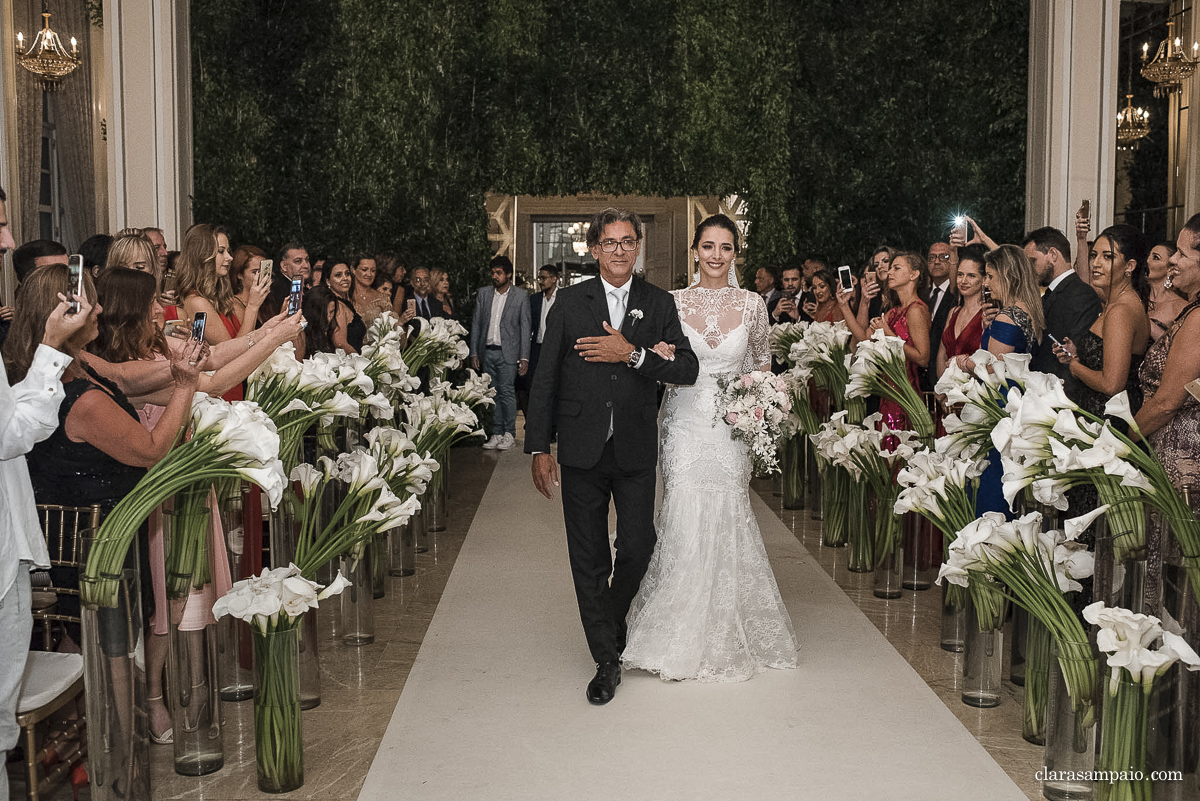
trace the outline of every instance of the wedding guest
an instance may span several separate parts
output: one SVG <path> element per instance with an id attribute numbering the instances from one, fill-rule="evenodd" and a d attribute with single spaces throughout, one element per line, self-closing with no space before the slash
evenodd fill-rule
<path id="1" fill-rule="evenodd" d="M 547 317 L 556 299 L 561 269 L 557 264 L 549 263 L 541 267 L 538 274 L 539 291 L 531 295 L 529 300 L 531 327 L 529 367 L 525 375 L 518 377 L 516 384 L 517 407 L 524 414 L 528 410 L 529 393 L 535 373 L 546 329 Z"/>
<path id="2" fill-rule="evenodd" d="M 90 237 L 80 244 L 78 252 L 83 257 L 85 270 L 95 279 L 99 277 L 99 273 L 105 268 L 109 248 L 114 238 L 107 234 L 97 234 Z"/>
<path id="3" fill-rule="evenodd" d="M 928 261 L 931 283 L 928 296 L 923 298 L 929 307 L 931 316 L 930 339 L 932 344 L 930 360 L 922 372 L 922 390 L 931 391 L 940 375 L 937 359 L 939 346 L 951 309 L 957 305 L 958 300 L 955 290 L 956 277 L 960 260 L 957 251 L 946 242 L 936 242 L 928 248 Z"/>
<path id="4" fill-rule="evenodd" d="M 328 291 L 328 296 L 323 292 L 318 292 L 319 287 L 309 291 L 308 296 L 318 294 L 315 299 L 305 298 L 305 316 L 311 319 L 314 326 L 318 319 L 324 320 L 329 341 L 335 349 L 339 348 L 348 353 L 359 353 L 363 345 L 367 328 L 365 322 L 350 300 L 354 279 L 346 260 L 331 258 L 328 263 L 332 265 L 324 285 Z M 317 352 L 318 348 L 326 347 L 324 340 L 326 334 L 317 334 L 321 341 L 306 348 L 307 353 Z M 312 335 L 306 329 L 306 338 Z"/>
<path id="5" fill-rule="evenodd" d="M 1200 377 L 1200 316 L 1194 313 L 1200 306 L 1200 213 L 1191 217 L 1177 237 L 1177 249 L 1170 259 L 1172 284 L 1190 300 L 1161 337 L 1149 348 L 1141 368 L 1140 377 L 1145 399 L 1135 419 L 1140 430 L 1154 448 L 1174 485 L 1179 488 L 1200 483 L 1200 403 L 1185 387 Z"/>
<path id="6" fill-rule="evenodd" d="M 1187 299 L 1171 282 L 1170 286 L 1167 281 L 1170 268 L 1169 261 L 1176 251 L 1175 244 L 1168 242 L 1163 242 L 1153 247 L 1148 257 L 1148 273 L 1147 277 L 1150 291 L 1147 307 L 1150 316 L 1151 328 L 1151 338 L 1155 342 L 1164 335 L 1177 316 L 1187 304 Z"/>
<path id="7" fill-rule="evenodd" d="M 430 270 L 430 282 L 432 290 L 431 294 L 435 304 L 440 304 L 443 318 L 455 318 L 455 312 L 453 300 L 450 294 L 450 288 L 448 271 L 435 268 Z"/>
<path id="8" fill-rule="evenodd" d="M 391 308 L 391 299 L 393 295 L 394 285 L 390 275 L 377 268 L 376 275 L 372 288 L 382 295 L 387 301 L 389 311 Z"/>
<path id="9" fill-rule="evenodd" d="M 804 282 L 804 277 L 800 267 L 788 266 L 781 271 L 781 291 L 768 304 L 768 315 L 772 323 L 793 323 L 803 319 L 803 311 L 800 307 L 800 296 Z"/>
<path id="10" fill-rule="evenodd" d="M 963 369 L 971 354 L 980 348 L 983 329 L 983 313 L 982 291 L 984 276 L 984 249 L 979 246 L 969 246 L 960 250 L 956 285 L 957 289 L 958 304 L 949 314 L 939 343 L 936 375 L 940 377 L 952 359 Z"/>
<path id="11" fill-rule="evenodd" d="M 892 296 L 892 306 L 885 315 L 871 321 L 869 333 L 882 329 L 886 335 L 899 337 L 904 340 L 904 350 L 907 378 L 914 389 L 920 393 L 919 369 L 929 361 L 930 342 L 929 337 L 930 318 L 928 306 L 919 298 L 928 291 L 929 273 L 923 257 L 913 252 L 900 252 L 894 256 L 888 274 L 888 291 Z M 886 425 L 894 430 L 910 429 L 907 417 L 895 401 L 881 400 L 879 410 Z"/>
<path id="12" fill-rule="evenodd" d="M 507 450 L 515 444 L 515 426 L 516 410 L 515 383 L 517 376 L 528 373 L 531 323 L 526 291 L 512 284 L 513 266 L 507 256 L 496 256 L 491 261 L 492 285 L 480 288 L 473 318 L 470 341 L 471 364 L 475 370 L 484 369 L 492 379 L 492 384 L 497 390 L 495 411 L 490 437 L 482 446 L 487 449 Z M 414 288 L 418 278 L 414 269 Z"/>
<path id="13" fill-rule="evenodd" d="M 68 261 L 68 251 L 63 245 L 55 241 L 47 239 L 38 239 L 23 244 L 19 247 L 12 251 L 12 264 L 19 285 L 27 276 L 40 267 L 55 264 L 66 266 Z"/>
<path id="14" fill-rule="evenodd" d="M 25 456 L 35 444 L 51 435 L 58 426 L 58 410 L 64 396 L 61 377 L 70 360 L 65 346 L 88 322 L 91 309 L 87 297 L 80 299 L 80 312 L 71 315 L 66 297 L 59 299 L 46 320 L 41 338 L 37 340 L 23 380 L 10 384 L 4 361 L 0 359 L 0 531 L 5 532 L 0 538 L 0 755 L 17 746 L 20 730 L 15 720 L 32 630 L 30 570 L 50 568 L 49 555 L 38 518 Z M 0 260 L 15 245 L 8 226 L 5 192 L 0 188 Z M 0 799 L 9 797 L 7 771 L 0 771 Z"/>
<path id="15" fill-rule="evenodd" d="M 1148 296 L 1146 249 L 1142 232 L 1126 223 L 1108 227 L 1096 238 L 1091 253 L 1091 286 L 1099 295 L 1103 304 L 1101 315 L 1078 339 L 1064 338 L 1052 348 L 1059 362 L 1067 366 L 1069 373 L 1065 388 L 1066 395 L 1091 414 L 1102 415 L 1107 402 L 1121 391 L 1127 391 L 1131 409 L 1135 412 L 1140 408 L 1141 400 L 1138 371 L 1149 344 L 1151 324 L 1145 306 Z"/>
<path id="16" fill-rule="evenodd" d="M 266 257 L 265 251 L 253 245 L 241 245 L 234 251 L 229 276 L 232 297 L 233 317 L 239 321 L 239 332 L 241 328 L 241 321 L 251 318 L 258 324 L 265 322 L 274 311 L 266 300 L 261 301 L 256 311 L 247 314 L 253 301 L 252 295 L 259 278 L 261 263 Z M 264 277 L 264 282 L 269 287 L 269 277 Z"/>
<path id="17" fill-rule="evenodd" d="M 394 313 L 399 317 L 407 305 L 407 301 L 413 297 L 411 286 L 408 279 L 408 270 L 405 256 L 397 252 L 386 252 L 377 256 L 377 260 L 381 270 L 385 270 L 392 280 L 393 287 L 391 300 Z"/>
<path id="18" fill-rule="evenodd" d="M 1070 244 L 1063 233 L 1052 227 L 1043 227 L 1027 234 L 1021 245 L 1035 272 L 1039 283 L 1047 289 L 1041 299 L 1042 316 L 1048 336 L 1043 337 L 1033 352 L 1032 368 L 1057 375 L 1065 380 L 1068 375 L 1067 369 L 1053 354 L 1053 338 L 1061 342 L 1065 338 L 1078 339 L 1095 321 L 1101 310 L 1100 298 L 1090 286 L 1083 281 L 1072 266 Z"/>
<path id="19" fill-rule="evenodd" d="M 414 304 L 415 315 L 427 319 L 444 316 L 444 312 L 439 304 L 434 301 L 430 270 L 424 267 L 416 267 L 411 270 L 411 277 L 413 293 L 409 298 Z"/>
<path id="20" fill-rule="evenodd" d="M 354 258 L 352 271 L 353 281 L 349 299 L 367 327 L 371 326 L 376 318 L 383 312 L 391 309 L 389 299 L 373 288 L 377 271 L 374 257 L 361 255 Z"/>
<path id="21" fill-rule="evenodd" d="M 775 274 L 766 267 L 761 267 L 756 271 L 755 282 L 755 286 L 756 290 L 768 305 L 779 296 L 780 292 Z"/>
<path id="22" fill-rule="evenodd" d="M 154 275 L 157 281 L 156 265 L 158 260 L 152 241 L 137 229 L 125 229 L 112 239 L 105 261 L 106 269 L 121 268 L 136 270 Z"/>
<path id="23" fill-rule="evenodd" d="M 812 320 L 816 322 L 829 323 L 839 322 L 845 319 L 844 311 L 840 307 L 834 289 L 837 285 L 832 272 L 826 269 L 818 271 L 810 277 L 812 299 L 806 302 L 804 309 L 805 314 Z"/>
<path id="24" fill-rule="evenodd" d="M 1021 248 L 1005 244 L 986 253 L 984 284 L 999 310 L 990 322 L 986 321 L 981 341 L 982 348 L 999 357 L 1007 353 L 1034 353 L 1045 331 L 1042 305 L 1038 290 L 1038 279 L 1032 264 Z M 976 512 L 997 511 L 1011 517 L 1011 510 L 1002 493 L 1003 468 L 997 451 L 993 449 L 989 452 L 988 466 L 981 477 L 976 500 Z M 975 370 L 975 362 L 967 356 L 964 369 Z"/>
<path id="25" fill-rule="evenodd" d="M 147 227 L 142 229 L 143 232 L 150 240 L 154 246 L 157 258 L 157 268 L 156 273 L 160 282 L 167 269 L 169 249 L 166 242 L 165 235 L 162 229 L 155 227 Z"/>
<path id="26" fill-rule="evenodd" d="M 313 259 L 311 265 L 310 278 L 308 284 L 309 288 L 321 285 L 324 281 L 327 261 L 329 257 L 321 255 Z"/>
<path id="27" fill-rule="evenodd" d="M 877 284 L 880 290 L 872 295 L 865 311 L 858 311 L 861 321 L 861 325 L 865 328 L 869 320 L 882 315 L 889 308 L 890 296 L 887 291 L 887 278 L 893 258 L 897 253 L 896 249 L 886 246 L 879 246 L 873 253 L 870 266 L 864 277 L 864 285 Z"/>
<path id="28" fill-rule="evenodd" d="M 255 281 L 241 318 L 236 312 L 229 274 L 233 259 L 225 229 L 207 224 L 196 224 L 185 233 L 181 253 L 175 267 L 177 293 L 181 299 L 186 318 L 191 319 L 199 312 L 206 313 L 205 341 L 212 345 L 246 335 L 256 327 L 258 311 L 266 298 L 269 287 L 265 282 Z"/>

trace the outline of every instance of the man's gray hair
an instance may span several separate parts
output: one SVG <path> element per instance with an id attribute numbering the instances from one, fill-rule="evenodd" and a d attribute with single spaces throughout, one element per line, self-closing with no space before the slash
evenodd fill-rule
<path id="1" fill-rule="evenodd" d="M 599 244 L 601 234 L 608 225 L 620 222 L 628 222 L 634 229 L 636 238 L 640 241 L 643 236 L 643 225 L 639 216 L 634 212 L 626 210 L 621 210 L 609 207 L 603 210 L 595 215 L 592 219 L 587 235 L 586 244 L 591 247 Z"/>

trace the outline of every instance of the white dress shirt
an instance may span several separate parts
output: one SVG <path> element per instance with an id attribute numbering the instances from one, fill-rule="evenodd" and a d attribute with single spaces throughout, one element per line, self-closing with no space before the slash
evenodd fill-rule
<path id="1" fill-rule="evenodd" d="M 1057 287 L 1060 284 L 1070 275 L 1075 271 L 1072 269 L 1065 271 L 1051 281 L 1047 287 L 1047 291 L 1054 291 Z"/>
<path id="2" fill-rule="evenodd" d="M 542 345 L 549 312 L 556 299 L 557 291 L 557 286 L 550 295 L 543 294 L 543 298 L 537 335 L 536 340 L 537 344 Z"/>
<path id="3" fill-rule="evenodd" d="M 58 412 L 64 393 L 61 376 L 71 361 L 70 357 L 46 345 L 39 345 L 25 380 L 10 388 L 4 366 L 0 360 L 0 599 L 8 593 L 14 583 L 21 561 L 43 568 L 49 568 L 49 556 L 38 518 L 25 457 L 34 444 L 49 437 L 59 426 Z"/>
<path id="4" fill-rule="evenodd" d="M 946 279 L 940 284 L 933 287 L 933 291 L 938 292 L 936 301 L 930 311 L 931 318 L 936 315 L 937 310 L 945 299 L 949 290 L 950 280 Z"/>
<path id="5" fill-rule="evenodd" d="M 502 293 L 498 290 L 493 293 L 493 297 L 486 345 L 491 346 L 501 346 L 501 319 L 508 295 L 511 291 L 511 285 Z"/>

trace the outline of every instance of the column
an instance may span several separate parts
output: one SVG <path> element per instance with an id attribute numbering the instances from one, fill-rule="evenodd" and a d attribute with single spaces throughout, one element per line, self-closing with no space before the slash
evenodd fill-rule
<path id="1" fill-rule="evenodd" d="M 1026 207 L 1026 230 L 1048 225 L 1062 229 L 1073 242 L 1074 217 L 1083 199 L 1091 200 L 1093 233 L 1112 223 L 1115 188 L 1117 92 L 1117 49 L 1119 41 L 1119 0 L 1030 0 L 1030 24 Z"/>
<path id="2" fill-rule="evenodd" d="M 184 230 L 191 224 L 192 166 L 190 67 L 188 0 L 123 0 L 105 5 L 105 35 L 110 67 L 105 88 L 107 116 L 108 212 L 110 230 L 157 225 L 164 230 L 168 246 L 178 250 Z"/>

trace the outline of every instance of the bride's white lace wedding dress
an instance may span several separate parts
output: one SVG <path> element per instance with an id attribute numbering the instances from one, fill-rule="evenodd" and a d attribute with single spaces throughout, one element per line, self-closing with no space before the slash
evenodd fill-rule
<path id="1" fill-rule="evenodd" d="M 668 388 L 661 431 L 661 464 L 664 492 L 656 523 L 658 542 L 644 580 L 631 608 L 623 665 L 656 672 L 664 679 L 745 680 L 767 668 L 789 668 L 797 665 L 797 641 L 773 575 L 748 497 L 752 469 L 747 445 L 731 438 L 729 426 L 717 419 L 717 378 L 723 374 L 736 376 L 769 364 L 768 317 L 760 295 L 733 287 L 710 289 L 695 286 L 673 293 L 684 331 L 699 359 L 700 369 L 695 386 Z"/>

